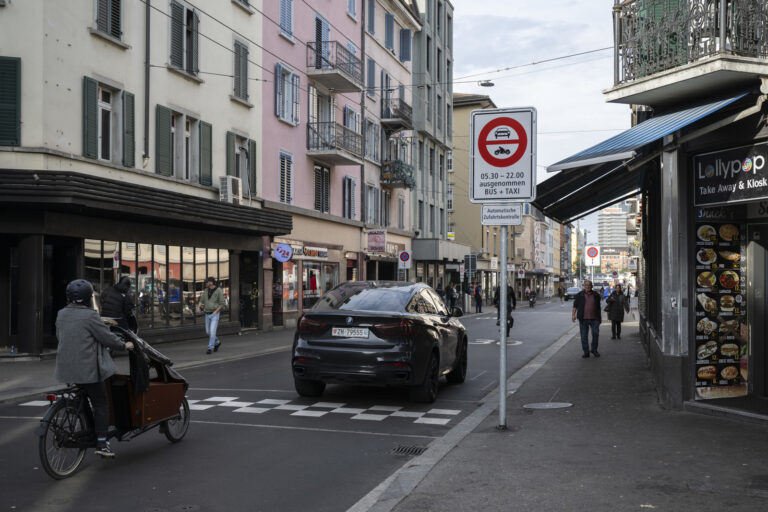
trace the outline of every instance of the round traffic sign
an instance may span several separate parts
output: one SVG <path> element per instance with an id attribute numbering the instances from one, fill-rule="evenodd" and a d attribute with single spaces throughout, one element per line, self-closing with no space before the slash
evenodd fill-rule
<path id="1" fill-rule="evenodd" d="M 523 156 L 528 146 L 528 137 L 522 124 L 513 118 L 507 117 L 500 117 L 492 120 L 485 125 L 478 136 L 478 151 L 485 162 L 495 167 L 508 167 L 519 161 Z M 489 146 L 494 146 L 495 150 L 491 153 Z M 506 146 L 513 146 L 511 149 Z"/>
<path id="2" fill-rule="evenodd" d="M 404 262 L 406 262 L 410 259 L 410 255 L 409 254 L 407 251 L 402 251 L 400 254 L 400 260 Z"/>
<path id="3" fill-rule="evenodd" d="M 523 269 L 519 269 L 521 270 L 518 270 L 518 276 L 521 280 L 522 279 L 525 277 L 525 271 Z"/>
<path id="4" fill-rule="evenodd" d="M 595 247 L 589 247 L 586 252 L 587 256 L 591 258 L 596 258 L 598 255 L 598 249 Z"/>

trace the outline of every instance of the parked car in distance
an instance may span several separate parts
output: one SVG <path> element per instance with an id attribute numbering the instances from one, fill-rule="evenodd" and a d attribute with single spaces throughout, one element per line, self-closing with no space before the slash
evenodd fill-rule
<path id="1" fill-rule="evenodd" d="M 564 299 L 567 301 L 572 299 L 582 290 L 578 287 L 568 287 L 566 291 Z"/>
<path id="2" fill-rule="evenodd" d="M 432 403 L 437 397 L 440 377 L 445 375 L 449 383 L 463 383 L 466 378 L 468 341 L 465 326 L 457 319 L 464 314 L 459 307 L 449 311 L 437 293 L 427 284 L 391 281 L 347 281 L 326 292 L 320 300 L 300 317 L 293 342 L 292 369 L 296 391 L 302 396 L 320 397 L 328 383 L 337 383 L 382 386 L 404 386 L 409 388 L 411 400 Z"/>

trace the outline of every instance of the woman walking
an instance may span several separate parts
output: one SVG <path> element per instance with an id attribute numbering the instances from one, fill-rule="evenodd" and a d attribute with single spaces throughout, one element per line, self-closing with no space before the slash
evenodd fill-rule
<path id="1" fill-rule="evenodd" d="M 611 322 L 612 339 L 621 339 L 621 322 L 623 321 L 625 312 L 629 314 L 629 298 L 623 294 L 621 285 L 617 284 L 612 292 L 606 301 L 605 311 L 608 313 L 608 317 Z"/>

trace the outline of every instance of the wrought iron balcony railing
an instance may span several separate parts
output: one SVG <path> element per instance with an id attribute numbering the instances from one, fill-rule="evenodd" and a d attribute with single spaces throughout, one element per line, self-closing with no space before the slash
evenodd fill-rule
<path id="1" fill-rule="evenodd" d="M 412 108 L 402 97 L 383 97 L 381 103 L 381 115 L 383 121 L 393 119 L 401 121 L 404 125 L 411 126 L 413 117 Z"/>
<path id="2" fill-rule="evenodd" d="M 400 160 L 390 160 L 382 162 L 380 182 L 391 187 L 414 188 L 415 184 L 414 170 L 413 166 L 406 163 Z"/>
<path id="3" fill-rule="evenodd" d="M 331 151 L 340 150 L 348 152 L 358 157 L 362 157 L 362 136 L 358 133 L 338 123 L 332 122 L 311 122 L 307 124 L 308 130 L 307 149 L 310 151 Z"/>
<path id="4" fill-rule="evenodd" d="M 337 41 L 311 41 L 307 43 L 307 67 L 319 70 L 337 70 L 347 75 L 351 80 L 357 84 L 362 84 L 362 61 L 357 57 L 347 48 L 342 44 Z"/>
<path id="5" fill-rule="evenodd" d="M 759 58 L 768 58 L 768 2 L 761 0 L 625 0 L 614 6 L 614 32 L 615 36 L 614 85 L 626 83 L 716 55 L 730 55 Z"/>

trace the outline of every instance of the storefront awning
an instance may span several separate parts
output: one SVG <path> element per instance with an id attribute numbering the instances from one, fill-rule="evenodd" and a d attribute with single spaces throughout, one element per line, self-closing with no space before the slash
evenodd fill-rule
<path id="1" fill-rule="evenodd" d="M 549 217 L 562 223 L 567 223 L 622 200 L 633 196 L 642 190 L 646 164 L 659 156 L 658 152 L 640 154 L 650 145 L 679 130 L 716 112 L 746 96 L 747 92 L 729 98 L 652 118 L 633 127 L 603 142 L 548 167 L 549 172 L 560 172 L 537 186 L 537 196 L 533 204 Z"/>

